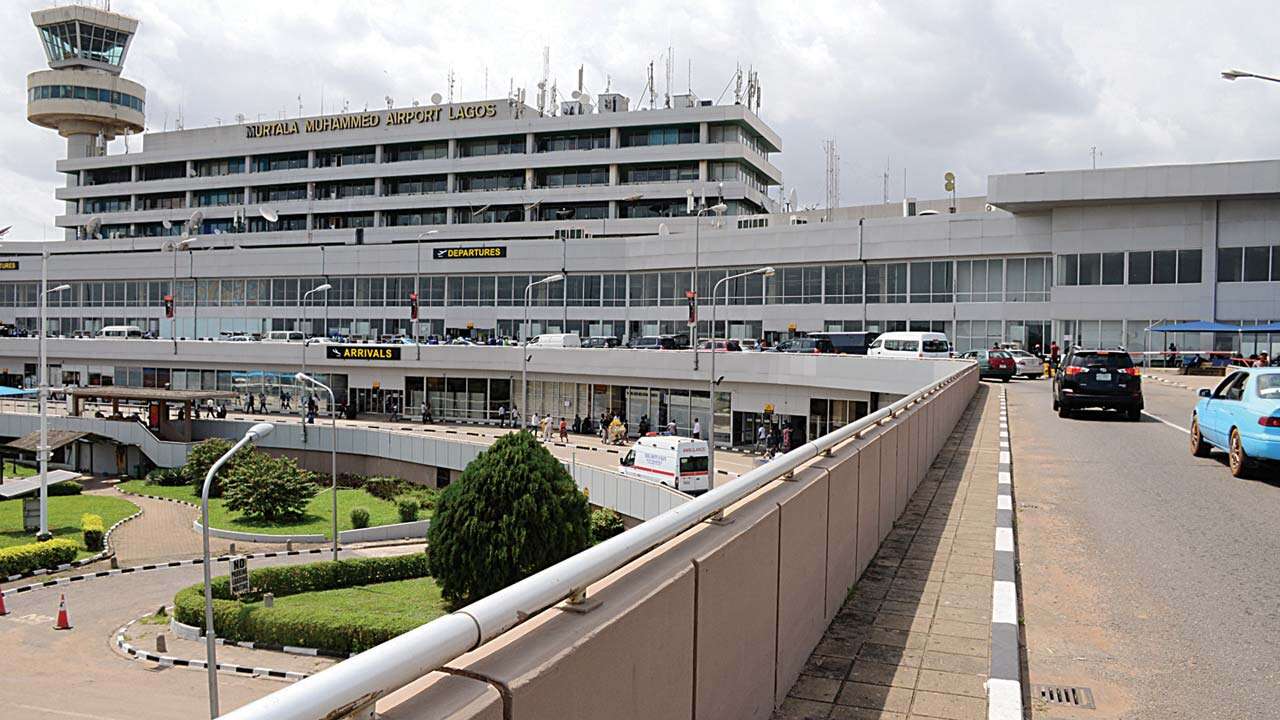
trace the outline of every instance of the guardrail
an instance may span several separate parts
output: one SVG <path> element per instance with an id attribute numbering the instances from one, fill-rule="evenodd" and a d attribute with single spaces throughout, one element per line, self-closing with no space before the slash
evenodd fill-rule
<path id="1" fill-rule="evenodd" d="M 905 412 L 910 406 L 977 370 L 971 364 L 916 391 L 891 405 L 806 444 L 703 495 L 461 609 L 423 625 L 314 676 L 222 716 L 228 720 L 329 720 L 357 714 L 368 716 L 376 700 L 449 663 L 461 655 L 493 639 L 537 613 L 565 599 L 581 600 L 590 586 L 650 550 L 718 514 L 768 484 L 789 475 L 813 459 Z"/>

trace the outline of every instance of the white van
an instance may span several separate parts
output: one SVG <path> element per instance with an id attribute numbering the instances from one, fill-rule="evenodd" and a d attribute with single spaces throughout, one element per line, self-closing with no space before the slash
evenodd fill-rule
<path id="1" fill-rule="evenodd" d="M 867 351 L 867 356 L 925 358 L 949 358 L 951 353 L 950 343 L 945 334 L 930 332 L 888 332 L 882 334 L 872 342 Z"/>
<path id="2" fill-rule="evenodd" d="M 269 331 L 263 341 L 272 342 L 303 342 L 305 339 L 305 334 L 301 331 Z"/>
<path id="3" fill-rule="evenodd" d="M 132 325 L 117 325 L 115 326 L 106 326 L 99 330 L 96 337 L 100 338 L 123 339 L 121 338 L 134 339 L 140 339 L 144 337 L 144 333 L 139 327 Z"/>
<path id="4" fill-rule="evenodd" d="M 554 333 L 550 334 L 543 334 L 536 336 L 530 344 L 534 346 L 546 347 L 569 348 L 577 348 L 581 347 L 581 341 L 580 336 L 576 333 Z"/>
<path id="5" fill-rule="evenodd" d="M 712 488 L 708 472 L 708 445 L 707 441 L 677 436 L 646 436 L 640 438 L 629 452 L 619 460 L 621 474 L 657 482 L 690 494 L 700 494 Z"/>

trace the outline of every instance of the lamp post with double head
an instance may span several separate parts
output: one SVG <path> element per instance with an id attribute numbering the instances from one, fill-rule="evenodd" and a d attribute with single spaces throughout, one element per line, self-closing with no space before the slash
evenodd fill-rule
<path id="1" fill-rule="evenodd" d="M 180 241 L 172 240 L 165 244 L 164 248 L 172 254 L 172 279 L 170 290 L 171 333 L 173 342 L 173 351 L 176 356 L 178 352 L 178 340 L 176 331 L 177 293 L 177 259 L 179 251 L 188 249 L 194 242 L 195 238 L 187 238 Z"/>
<path id="2" fill-rule="evenodd" d="M 524 326 L 521 339 L 522 361 L 522 402 L 518 412 L 527 412 L 528 406 L 527 365 L 528 357 L 527 348 L 530 331 L 529 322 L 529 308 L 532 288 L 539 285 L 549 284 L 564 281 L 564 274 L 555 274 L 527 284 L 524 294 Z"/>
<path id="3" fill-rule="evenodd" d="M 710 365 L 709 393 L 710 415 L 708 425 L 708 478 L 709 488 L 714 486 L 715 474 L 715 401 L 716 387 L 718 383 L 715 370 L 716 352 L 716 306 L 718 294 L 721 286 L 729 281 L 752 276 L 772 277 L 775 273 L 775 269 L 771 265 L 722 278 L 713 287 L 711 296 Z"/>
<path id="4" fill-rule="evenodd" d="M 1228 69 L 1220 73 L 1223 80 L 1234 81 L 1241 78 L 1250 78 L 1280 83 L 1280 77 L 1267 76 L 1237 69 Z"/>
<path id="5" fill-rule="evenodd" d="M 432 235 L 438 234 L 439 230 L 429 230 L 417 236 L 416 251 L 415 295 L 419 304 L 419 309 L 417 315 L 421 313 L 421 302 L 422 296 L 420 288 L 421 272 L 421 245 L 423 240 Z M 418 330 L 419 326 L 419 321 L 417 317 L 414 317 L 412 327 L 414 341 L 417 346 L 416 353 L 418 361 L 421 359 L 421 343 Z"/>
<path id="6" fill-rule="evenodd" d="M 48 288 L 47 269 L 49 253 L 47 247 L 42 249 L 41 262 L 41 287 L 39 313 L 39 343 L 38 348 L 39 376 L 38 380 L 39 430 L 39 445 L 37 449 L 39 459 L 40 481 L 39 506 L 40 515 L 37 539 L 42 541 L 51 538 L 48 528 L 48 465 L 49 457 L 48 434 L 48 404 L 49 390 L 46 340 L 47 336 L 47 307 L 49 295 L 69 290 L 71 285 L 63 284 L 53 288 Z"/>
<path id="7" fill-rule="evenodd" d="M 331 434 L 331 482 L 332 504 L 332 559 L 336 561 L 338 557 L 338 516 L 336 454 L 337 432 L 337 412 L 336 399 L 331 387 L 304 373 L 300 372 L 295 374 L 295 379 L 298 383 L 314 385 L 326 391 L 330 398 Z"/>
<path id="8" fill-rule="evenodd" d="M 210 718 L 216 718 L 219 714 L 216 649 L 211 583 L 211 566 L 209 516 L 209 494 L 213 478 L 219 469 L 244 446 L 269 434 L 274 430 L 274 425 L 267 423 L 259 423 L 252 426 L 239 441 L 213 464 L 208 471 L 204 480 L 201 496 L 202 517 L 203 568 L 205 610 L 205 632 L 209 694 Z"/>
<path id="9" fill-rule="evenodd" d="M 306 323 L 305 308 L 306 300 L 312 295 L 318 293 L 326 293 L 333 287 L 328 283 L 324 283 L 302 294 L 299 298 L 299 329 Z M 303 333 L 301 353 L 301 372 L 305 374 L 307 367 L 306 360 L 307 348 L 311 342 L 310 333 L 304 329 Z M 302 421 L 304 443 L 306 438 L 306 428 L 307 402 L 304 394 L 299 395 L 299 410 Z"/>
<path id="10" fill-rule="evenodd" d="M 700 218 L 709 211 L 719 215 L 727 211 L 727 204 L 719 203 L 709 207 L 702 207 L 697 210 L 695 221 L 695 245 L 694 264 L 691 276 L 690 288 L 693 294 L 691 301 L 694 305 L 695 311 L 695 321 L 691 329 L 691 342 L 694 354 L 694 370 L 697 371 L 699 367 L 696 313 L 697 299 L 698 277 L 700 266 Z"/>

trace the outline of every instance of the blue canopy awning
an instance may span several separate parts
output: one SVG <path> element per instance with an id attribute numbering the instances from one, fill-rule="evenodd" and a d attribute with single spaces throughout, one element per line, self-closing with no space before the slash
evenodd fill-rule
<path id="1" fill-rule="evenodd" d="M 0 386 L 0 396 L 29 395 L 37 394 L 38 389 L 24 389 Z"/>
<path id="2" fill-rule="evenodd" d="M 1242 331 L 1240 326 L 1222 323 L 1203 321 L 1192 322 L 1167 324 L 1150 328 L 1150 331 L 1163 333 L 1174 332 L 1230 332 L 1234 333 Z"/>

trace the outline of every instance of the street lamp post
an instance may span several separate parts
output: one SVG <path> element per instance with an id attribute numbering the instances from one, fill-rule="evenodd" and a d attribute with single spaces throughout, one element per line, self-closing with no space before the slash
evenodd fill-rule
<path id="1" fill-rule="evenodd" d="M 176 287 L 177 277 L 177 260 L 178 252 L 189 248 L 194 241 L 193 237 L 179 241 L 170 241 L 164 247 L 173 254 L 172 271 L 172 282 L 170 287 L 171 307 L 171 332 L 173 343 L 173 351 L 176 356 L 178 352 L 178 342 L 176 330 L 177 291 Z"/>
<path id="2" fill-rule="evenodd" d="M 710 211 L 718 215 L 727 211 L 727 205 L 722 202 L 712 206 L 698 209 L 695 219 L 695 249 L 694 266 L 691 275 L 691 281 L 690 285 L 693 296 L 692 300 L 695 310 L 695 321 L 691 330 L 691 342 L 694 354 L 694 370 L 697 371 L 699 367 L 697 328 L 696 317 L 698 278 L 700 266 L 700 220 L 703 214 Z"/>
<path id="3" fill-rule="evenodd" d="M 336 454 L 337 432 L 337 414 L 336 399 L 332 389 L 327 385 L 304 373 L 300 372 L 294 375 L 297 382 L 312 384 L 326 391 L 331 399 L 330 409 L 331 423 L 331 482 L 332 504 L 332 559 L 336 561 L 338 557 L 338 516 Z"/>
<path id="4" fill-rule="evenodd" d="M 1276 77 L 1258 74 L 1236 69 L 1228 69 L 1220 73 L 1223 80 L 1234 81 L 1241 78 L 1250 78 L 1280 83 L 1280 78 Z"/>
<path id="5" fill-rule="evenodd" d="M 40 473 L 40 492 L 39 496 L 40 524 L 37 540 L 48 540 L 51 536 L 48 530 L 48 462 L 49 458 L 47 409 L 49 392 L 46 340 L 47 336 L 47 304 L 49 295 L 70 289 L 70 285 L 64 284 L 51 289 L 48 288 L 47 269 L 49 254 L 47 247 L 42 249 L 41 262 L 41 291 L 39 311 L 39 377 L 38 396 L 40 427 L 38 452 Z"/>
<path id="6" fill-rule="evenodd" d="M 556 283 L 564 280 L 564 274 L 554 274 L 537 281 L 529 283 L 526 287 L 524 294 L 524 324 L 521 347 L 522 351 L 522 402 L 519 410 L 522 414 L 528 410 L 527 362 L 528 358 L 527 349 L 530 330 L 529 325 L 529 307 L 532 288 L 538 285 Z M 521 426 L 518 422 L 517 427 Z"/>
<path id="7" fill-rule="evenodd" d="M 216 650 L 211 584 L 211 567 L 208 496 L 213 478 L 218 470 L 237 452 L 248 443 L 264 437 L 274 430 L 274 425 L 267 423 L 259 423 L 252 426 L 238 442 L 212 465 L 206 475 L 202 489 L 202 513 L 203 565 L 205 611 L 206 662 L 208 674 L 210 714 L 211 720 L 219 715 Z"/>
<path id="8" fill-rule="evenodd" d="M 420 289 L 421 267 L 421 244 L 423 239 L 431 235 L 438 234 L 439 230 L 430 230 L 417 235 L 416 250 L 416 254 L 415 293 L 419 307 L 418 313 L 420 316 L 421 310 L 421 303 L 422 297 Z M 419 361 L 421 358 L 421 344 L 418 331 L 419 327 L 419 319 L 413 317 L 412 329 L 415 343 L 417 346 L 416 354 Z"/>
<path id="9" fill-rule="evenodd" d="M 305 301 L 314 293 L 326 293 L 333 287 L 328 283 L 324 283 L 301 295 L 299 299 L 299 329 L 305 321 Z M 302 422 L 302 431 L 304 442 L 306 437 L 306 418 L 307 406 L 306 397 L 299 395 L 299 410 Z M 303 331 L 303 338 L 301 352 L 301 372 L 306 374 L 306 351 L 311 341 L 307 331 Z"/>
<path id="10" fill-rule="evenodd" d="M 717 382 L 715 370 L 716 352 L 716 306 L 718 293 L 721 285 L 731 280 L 752 276 L 760 275 L 766 278 L 775 275 L 775 270 L 771 265 L 753 270 L 733 275 L 722 278 L 713 286 L 711 298 L 711 326 L 709 396 L 710 415 L 708 426 L 708 481 L 710 487 L 714 487 L 715 474 L 715 397 Z"/>

